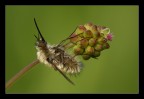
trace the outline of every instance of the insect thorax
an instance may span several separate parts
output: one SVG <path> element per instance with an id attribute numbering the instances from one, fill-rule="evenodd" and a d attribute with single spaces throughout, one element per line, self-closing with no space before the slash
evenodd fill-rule
<path id="1" fill-rule="evenodd" d="M 75 74 L 80 72 L 82 65 L 82 63 L 77 61 L 76 58 L 66 52 L 62 46 L 52 45 L 47 44 L 46 48 L 44 49 L 40 47 L 36 46 L 37 50 L 38 50 L 37 53 L 37 57 L 41 63 L 43 63 L 51 67 L 57 66 L 57 68 L 59 68 L 62 72 L 71 74 Z"/>

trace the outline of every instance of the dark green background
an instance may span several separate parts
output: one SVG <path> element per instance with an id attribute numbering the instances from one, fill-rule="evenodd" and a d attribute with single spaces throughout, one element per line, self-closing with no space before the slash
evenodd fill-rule
<path id="1" fill-rule="evenodd" d="M 110 49 L 104 50 L 98 60 L 92 59 L 86 61 L 82 60 L 84 64 L 83 70 L 79 76 L 75 77 L 69 77 L 77 84 L 74 86 L 72 85 L 63 78 L 59 73 L 55 71 L 51 68 L 48 68 L 42 64 L 38 64 L 38 65 L 28 72 L 21 78 L 10 88 L 6 90 L 6 93 L 138 93 L 139 89 L 138 84 L 139 84 L 138 65 L 138 6 L 6 6 L 6 81 L 7 81 L 25 66 L 32 62 L 36 57 L 36 50 L 34 45 L 36 40 L 34 36 L 37 32 L 33 19 L 35 17 L 39 26 L 39 27 L 47 42 L 51 44 L 58 44 L 62 40 L 69 36 L 73 32 L 77 25 L 84 24 L 88 22 L 92 22 L 97 25 L 100 25 L 109 27 L 114 35 L 113 41 L 110 44 Z"/>

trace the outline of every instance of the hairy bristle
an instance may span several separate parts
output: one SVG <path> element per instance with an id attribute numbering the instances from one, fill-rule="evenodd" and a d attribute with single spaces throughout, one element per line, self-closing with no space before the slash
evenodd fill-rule
<path id="1" fill-rule="evenodd" d="M 62 71 L 67 73 L 74 74 L 79 73 L 81 71 L 82 65 L 83 64 L 81 64 L 74 58 L 69 55 L 65 57 L 64 58 L 64 63 L 61 69 Z M 61 65 L 60 64 L 60 66 L 61 66 Z"/>
<path id="2" fill-rule="evenodd" d="M 82 63 L 81 62 L 77 62 L 79 61 L 74 57 L 66 52 L 63 47 L 59 46 L 58 48 L 56 45 L 52 46 L 48 44 L 47 46 L 47 50 L 49 51 L 46 52 L 38 48 L 37 57 L 40 61 L 40 62 L 45 64 L 51 67 L 53 67 L 53 65 L 57 66 L 57 68 L 59 68 L 63 73 L 72 74 L 76 74 L 80 72 L 82 67 Z"/>

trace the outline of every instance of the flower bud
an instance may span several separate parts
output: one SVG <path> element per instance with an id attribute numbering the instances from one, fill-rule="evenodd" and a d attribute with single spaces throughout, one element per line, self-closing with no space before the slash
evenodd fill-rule
<path id="1" fill-rule="evenodd" d="M 70 42 L 75 43 L 82 39 L 80 36 L 75 33 L 74 33 L 71 35 Z"/>
<path id="2" fill-rule="evenodd" d="M 76 34 L 79 34 L 84 32 L 85 30 L 86 32 L 86 28 L 82 25 L 79 25 L 76 30 L 76 32 L 75 30 Z"/>
<path id="3" fill-rule="evenodd" d="M 88 55 L 92 55 L 94 52 L 94 48 L 90 46 L 86 46 L 88 47 L 86 48 L 84 54 Z"/>
<path id="4" fill-rule="evenodd" d="M 77 35 L 78 33 L 80 37 L 83 37 L 83 32 L 87 31 L 86 30 L 86 29 L 83 25 L 79 25 L 76 30 L 75 32 Z"/>
<path id="5" fill-rule="evenodd" d="M 90 21 L 89 23 L 87 23 L 83 26 L 88 30 L 92 30 L 92 27 L 93 25 Z"/>
<path id="6" fill-rule="evenodd" d="M 90 55 L 82 55 L 83 59 L 86 60 L 90 59 Z"/>
<path id="7" fill-rule="evenodd" d="M 113 36 L 112 33 L 110 33 L 106 35 L 106 38 L 110 41 L 112 41 Z"/>
<path id="8" fill-rule="evenodd" d="M 73 47 L 74 53 L 75 55 L 79 55 L 83 54 L 84 50 L 84 48 L 83 50 L 80 46 L 76 45 Z"/>
<path id="9" fill-rule="evenodd" d="M 103 46 L 100 44 L 96 44 L 95 49 L 97 51 L 102 51 L 103 50 Z"/>
<path id="10" fill-rule="evenodd" d="M 100 33 L 100 37 L 103 37 L 106 36 L 102 33 Z"/>
<path id="11" fill-rule="evenodd" d="M 90 38 L 89 41 L 89 45 L 91 46 L 95 46 L 97 42 L 98 41 L 94 38 Z"/>
<path id="12" fill-rule="evenodd" d="M 111 46 L 107 43 L 104 43 L 103 45 L 103 49 L 107 49 Z"/>
<path id="13" fill-rule="evenodd" d="M 82 48 L 86 48 L 88 45 L 88 40 L 87 39 L 83 39 L 79 41 L 78 40 L 77 45 L 80 45 Z"/>
<path id="14" fill-rule="evenodd" d="M 101 37 L 98 38 L 97 42 L 100 44 L 106 43 L 107 41 L 107 39 L 101 36 Z"/>
<path id="15" fill-rule="evenodd" d="M 100 33 L 97 31 L 95 32 L 93 32 L 93 38 L 96 38 L 100 37 Z"/>
<path id="16" fill-rule="evenodd" d="M 93 25 L 91 29 L 92 34 L 93 33 L 98 32 L 97 27 L 96 25 Z"/>
<path id="17" fill-rule="evenodd" d="M 93 37 L 93 35 L 91 31 L 90 30 L 86 30 L 83 34 L 83 35 L 85 38 L 89 38 Z"/>
<path id="18" fill-rule="evenodd" d="M 92 58 L 95 58 L 100 56 L 100 51 L 95 51 L 93 55 L 92 54 Z"/>
<path id="19" fill-rule="evenodd" d="M 108 41 L 112 41 L 113 36 L 110 31 L 110 29 L 104 26 L 98 26 L 91 23 L 88 23 L 84 25 L 79 25 L 69 39 L 70 39 L 70 45 L 68 41 L 68 46 L 66 43 L 66 47 L 72 47 L 73 49 L 73 53 L 76 55 L 81 55 L 84 60 L 87 60 L 91 58 L 92 56 L 92 58 L 96 58 L 100 56 L 102 50 L 107 49 L 111 46 L 108 43 Z"/>

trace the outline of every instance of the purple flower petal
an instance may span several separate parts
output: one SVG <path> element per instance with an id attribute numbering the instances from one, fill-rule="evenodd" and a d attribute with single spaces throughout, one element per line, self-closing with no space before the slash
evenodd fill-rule
<path id="1" fill-rule="evenodd" d="M 113 36 L 112 33 L 108 33 L 110 34 L 107 34 L 107 39 L 110 41 L 112 41 Z"/>

